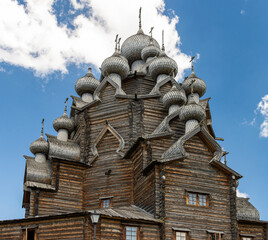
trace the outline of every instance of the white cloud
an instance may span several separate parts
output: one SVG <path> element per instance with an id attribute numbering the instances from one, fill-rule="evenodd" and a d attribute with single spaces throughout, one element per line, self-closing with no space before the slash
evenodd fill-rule
<path id="1" fill-rule="evenodd" d="M 244 193 L 240 192 L 237 188 L 236 193 L 237 197 L 245 198 L 249 198 L 249 195 L 246 193 Z"/>
<path id="2" fill-rule="evenodd" d="M 264 120 L 261 125 L 260 128 L 260 136 L 263 137 L 267 138 L 268 136 L 268 94 L 266 95 L 265 95 L 259 103 L 257 109 L 261 114 L 264 118 Z"/>
<path id="3" fill-rule="evenodd" d="M 0 72 L 6 72 L 6 70 L 2 67 L 0 67 Z"/>
<path id="4" fill-rule="evenodd" d="M 241 15 L 245 15 L 245 13 L 246 13 L 244 9 L 241 9 L 240 13 Z"/>
<path id="5" fill-rule="evenodd" d="M 60 4 L 70 4 L 70 9 L 64 18 L 62 11 L 59 13 L 55 6 L 58 0 L 24 0 L 25 5 L 19 4 L 17 0 L 0 0 L 0 30 L 1 34 L 0 43 L 0 61 L 34 70 L 36 74 L 43 77 L 56 71 L 63 73 L 68 73 L 67 67 L 69 63 L 82 64 L 92 64 L 98 69 L 104 59 L 113 53 L 115 35 L 119 33 L 123 40 L 129 36 L 136 33 L 138 29 L 138 9 L 142 5 L 142 23 L 144 32 L 148 33 L 151 26 L 155 26 L 153 35 L 160 42 L 162 29 L 165 29 L 166 49 L 169 56 L 175 59 L 179 67 L 178 75 L 181 79 L 185 69 L 190 67 L 190 57 L 180 51 L 180 37 L 175 27 L 179 21 L 179 17 L 175 15 L 173 11 L 169 11 L 168 15 L 164 14 L 165 7 L 164 0 L 138 0 L 134 1 L 118 0 L 75 0 L 61 1 Z M 62 17 L 65 21 L 59 22 L 58 17 Z"/>

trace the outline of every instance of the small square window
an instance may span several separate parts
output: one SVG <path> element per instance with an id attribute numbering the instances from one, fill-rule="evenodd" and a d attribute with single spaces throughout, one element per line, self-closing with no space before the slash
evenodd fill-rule
<path id="1" fill-rule="evenodd" d="M 223 238 L 223 234 L 221 233 L 209 233 L 209 240 L 222 240 Z"/>
<path id="2" fill-rule="evenodd" d="M 112 206 L 112 203 L 111 198 L 107 198 L 105 199 L 101 199 L 101 208 L 108 208 Z"/>
<path id="3" fill-rule="evenodd" d="M 130 226 L 126 226 L 125 229 L 125 235 L 124 237 L 126 237 L 123 239 L 128 240 L 138 240 L 138 227 Z"/>
<path id="4" fill-rule="evenodd" d="M 187 240 L 187 232 L 183 232 L 177 231 L 175 233 L 175 240 Z"/>

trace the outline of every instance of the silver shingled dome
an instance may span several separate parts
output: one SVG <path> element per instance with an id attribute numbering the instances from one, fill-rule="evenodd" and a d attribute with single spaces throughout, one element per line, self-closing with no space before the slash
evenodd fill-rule
<path id="1" fill-rule="evenodd" d="M 185 91 L 181 88 L 182 89 L 178 89 L 174 84 L 173 86 L 169 92 L 168 92 L 164 95 L 162 100 L 164 105 L 167 107 L 172 106 L 170 105 L 176 104 L 180 106 L 186 103 L 187 99 L 186 98 Z"/>
<path id="2" fill-rule="evenodd" d="M 200 122 L 201 121 L 206 117 L 205 109 L 203 107 L 196 103 L 192 95 L 189 100 L 187 105 L 182 106 L 181 111 L 180 109 L 180 114 L 179 116 L 181 120 L 185 122 L 189 120 L 196 120 Z"/>
<path id="3" fill-rule="evenodd" d="M 119 53 L 117 52 L 115 52 L 112 56 L 105 59 L 102 64 L 101 67 L 103 74 L 108 74 L 115 73 L 120 75 L 122 79 L 124 79 L 128 76 L 130 69 L 126 58 Z"/>
<path id="4" fill-rule="evenodd" d="M 68 117 L 66 113 L 66 111 L 62 116 L 58 118 L 53 121 L 53 126 L 56 131 L 58 131 L 60 129 L 66 129 L 70 134 L 73 130 L 75 125 L 73 120 Z"/>
<path id="5" fill-rule="evenodd" d="M 183 81 L 182 85 L 187 95 L 189 95 L 191 92 L 191 88 L 190 84 L 193 82 L 192 87 L 193 85 L 193 91 L 194 93 L 198 93 L 201 98 L 205 93 L 207 88 L 207 87 L 205 82 L 201 79 L 197 77 L 193 71 L 192 71 L 191 75 L 186 79 Z M 194 82 L 192 81 L 194 80 Z"/>
<path id="6" fill-rule="evenodd" d="M 143 30 L 139 30 L 137 34 L 133 35 L 128 38 L 123 42 L 121 50 L 122 54 L 128 61 L 130 65 L 135 61 L 137 60 L 141 60 L 142 59 L 141 54 L 142 50 L 150 44 L 150 36 L 146 35 L 141 31 Z M 160 47 L 158 43 L 155 39 L 152 39 L 152 45 L 159 49 Z"/>
<path id="7" fill-rule="evenodd" d="M 30 151 L 34 154 L 39 153 L 47 154 L 49 149 L 48 144 L 48 143 L 42 135 L 39 138 L 32 143 L 31 143 L 30 147 Z"/>
<path id="8" fill-rule="evenodd" d="M 88 71 L 88 73 L 84 76 L 78 79 L 75 84 L 75 89 L 78 95 L 81 96 L 82 96 L 83 93 L 90 93 L 92 94 L 99 85 L 100 83 L 94 76 L 91 71 L 91 68 L 89 68 Z"/>
<path id="9" fill-rule="evenodd" d="M 178 69 L 177 63 L 172 59 L 170 58 L 162 51 L 159 57 L 153 60 L 151 64 L 149 66 L 149 74 L 150 74 L 152 78 L 156 80 L 157 76 L 161 74 L 165 74 L 169 75 L 173 73 L 174 73 L 174 77 L 176 76 Z"/>
<path id="10" fill-rule="evenodd" d="M 159 55 L 160 51 L 160 49 L 156 46 L 153 44 L 153 41 L 151 37 L 150 43 L 149 45 L 142 49 L 141 56 L 141 58 L 145 61 L 150 57 L 155 57 Z"/>

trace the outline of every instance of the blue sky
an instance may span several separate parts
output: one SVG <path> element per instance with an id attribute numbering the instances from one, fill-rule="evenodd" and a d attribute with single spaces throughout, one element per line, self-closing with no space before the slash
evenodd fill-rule
<path id="1" fill-rule="evenodd" d="M 199 54 L 200 58 L 195 61 L 195 73 L 207 83 L 207 94 L 202 98 L 211 97 L 210 104 L 212 115 L 213 127 L 217 137 L 222 137 L 226 140 L 220 143 L 224 149 L 230 153 L 227 157 L 228 165 L 244 176 L 240 181 L 239 191 L 248 194 L 253 205 L 260 211 L 261 219 L 268 220 L 268 207 L 266 203 L 268 196 L 267 184 L 268 180 L 268 137 L 265 131 L 265 124 L 268 120 L 268 100 L 264 100 L 268 92 L 267 69 L 268 41 L 266 9 L 268 9 L 268 2 L 264 0 L 227 0 L 223 1 L 203 0 L 165 0 L 165 11 L 156 16 L 156 8 L 164 5 L 161 0 L 153 1 L 149 0 L 143 3 L 136 1 L 125 1 L 130 7 L 126 11 L 129 16 L 126 21 L 118 6 L 122 0 L 109 1 L 110 6 L 88 5 L 86 0 L 81 2 L 71 1 L 35 0 L 19 1 L 25 5 L 9 6 L 10 0 L 3 0 L 0 4 L 0 8 L 5 10 L 9 16 L 17 16 L 17 20 L 23 19 L 27 24 L 19 24 L 15 21 L 13 25 L 7 25 L 0 9 L 0 51 L 1 113 L 0 126 L 1 134 L 0 141 L 1 151 L 0 186 L 1 190 L 0 207 L 0 219 L 22 218 L 25 210 L 21 208 L 23 191 L 22 191 L 25 162 L 23 155 L 31 155 L 28 145 L 40 136 L 41 119 L 45 117 L 45 133 L 55 134 L 52 124 L 53 120 L 63 113 L 65 97 L 76 94 L 74 88 L 75 81 L 85 73 L 88 66 L 93 65 L 95 75 L 99 76 L 98 69 L 102 60 L 113 53 L 113 37 L 118 33 L 124 38 L 137 32 L 137 9 L 142 5 L 144 13 L 143 22 L 144 30 L 148 30 L 154 25 L 154 35 L 159 42 L 162 28 L 166 31 L 166 48 L 170 55 L 175 58 L 180 67 L 179 78 L 190 74 L 189 56 Z M 47 22 L 28 28 L 32 24 L 31 11 Z M 45 10 L 39 12 L 40 3 Z M 47 9 L 51 6 L 53 11 L 43 12 Z M 110 25 L 104 22 L 111 19 Z M 23 13 L 28 6 L 27 14 Z M 101 22 L 102 26 L 94 27 Z M 38 40 L 38 35 L 43 35 Z M 56 41 L 52 38 L 56 36 Z"/>

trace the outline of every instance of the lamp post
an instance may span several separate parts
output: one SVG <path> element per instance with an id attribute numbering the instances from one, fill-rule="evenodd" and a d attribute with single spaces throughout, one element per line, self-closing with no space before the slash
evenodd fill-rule
<path id="1" fill-rule="evenodd" d="M 94 226 L 94 240 L 96 240 L 96 226 L 99 220 L 100 214 L 95 212 L 97 211 L 95 209 L 93 213 L 91 213 L 91 220 Z"/>

